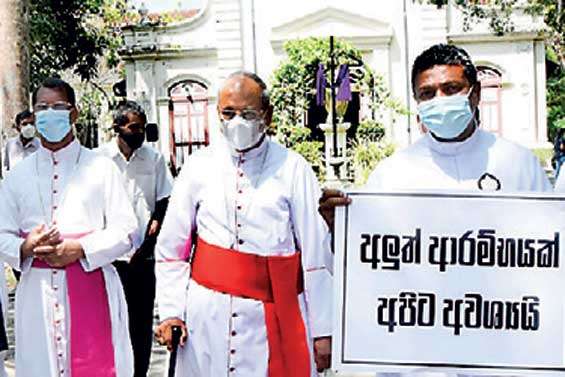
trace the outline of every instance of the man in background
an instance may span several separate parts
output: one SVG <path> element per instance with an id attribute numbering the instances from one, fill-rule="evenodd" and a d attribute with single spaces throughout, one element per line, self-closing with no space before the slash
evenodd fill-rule
<path id="1" fill-rule="evenodd" d="M 134 353 L 135 377 L 145 377 L 149 368 L 152 340 L 153 311 L 155 294 L 154 249 L 158 233 L 165 214 L 172 187 L 172 178 L 161 153 L 144 143 L 147 118 L 143 108 L 133 100 L 119 103 L 113 115 L 113 129 L 118 137 L 100 148 L 100 152 L 112 159 L 120 171 L 126 183 L 129 198 L 138 219 L 138 233 L 136 246 L 141 245 L 114 262 L 122 282 L 128 306 L 130 334 Z"/>
<path id="2" fill-rule="evenodd" d="M 18 135 L 8 140 L 5 147 L 3 155 L 3 168 L 4 174 L 12 168 L 17 163 L 29 155 L 35 152 L 39 148 L 40 142 L 36 136 L 36 132 L 34 124 L 33 114 L 29 110 L 24 110 L 16 115 L 14 127 L 18 131 Z"/>

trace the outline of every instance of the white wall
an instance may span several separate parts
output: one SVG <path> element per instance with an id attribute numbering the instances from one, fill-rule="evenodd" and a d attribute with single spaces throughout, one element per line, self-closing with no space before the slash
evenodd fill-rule
<path id="1" fill-rule="evenodd" d="M 460 27 L 460 13 L 450 7 L 439 9 L 410 0 L 349 0 L 344 8 L 343 0 L 293 0 L 277 1 L 255 0 L 209 0 L 205 9 L 196 19 L 172 28 L 155 29 L 153 33 L 129 33 L 126 37 L 127 44 L 160 44 L 169 52 L 154 56 L 140 57 L 138 61 L 129 61 L 126 66 L 128 95 L 138 98 L 144 90 L 152 103 L 150 119 L 158 121 L 161 126 L 163 151 L 168 152 L 168 130 L 167 89 L 176 82 L 188 78 L 203 82 L 208 86 L 210 95 L 209 118 L 212 143 L 220 135 L 216 113 L 216 94 L 219 83 L 232 71 L 244 68 L 256 72 L 268 82 L 284 55 L 281 45 L 284 40 L 301 37 L 334 35 L 346 39 L 363 51 L 366 64 L 385 77 L 395 98 L 410 108 L 412 115 L 401 118 L 388 130 L 394 141 L 401 146 L 415 141 L 419 136 L 409 76 L 412 62 L 421 51 L 435 43 L 451 40 L 465 48 L 477 62 L 493 64 L 503 71 L 502 114 L 504 136 L 527 146 L 537 146 L 545 141 L 545 75 L 543 42 L 535 40 L 535 33 L 523 33 L 516 37 L 495 40 L 490 34 L 485 34 L 484 25 L 471 32 L 463 32 Z M 519 19 L 521 31 L 538 27 L 537 23 L 522 15 Z"/>

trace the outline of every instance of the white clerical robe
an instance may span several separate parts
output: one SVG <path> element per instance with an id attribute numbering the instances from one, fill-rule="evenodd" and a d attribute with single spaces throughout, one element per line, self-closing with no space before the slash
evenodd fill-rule
<path id="1" fill-rule="evenodd" d="M 439 142 L 427 133 L 414 144 L 379 163 L 369 178 L 366 188 L 373 190 L 452 189 L 493 191 L 499 188 L 504 191 L 552 191 L 552 186 L 538 160 L 528 149 L 484 131 L 478 128 L 469 138 L 461 142 Z"/>
<path id="2" fill-rule="evenodd" d="M 36 226 L 43 224 L 49 226 L 53 218 L 62 234 L 89 234 L 79 239 L 87 256 L 79 261 L 86 272 L 102 267 L 109 305 L 117 377 L 131 377 L 133 373 L 133 358 L 128 330 L 127 309 L 120 280 L 111 262 L 131 249 L 131 237 L 136 230 L 137 223 L 126 192 L 122 178 L 111 160 L 80 146 L 76 140 L 56 153 L 42 147 L 33 155 L 19 163 L 3 181 L 0 204 L 0 256 L 13 267 L 23 272 L 16 293 L 16 368 L 18 377 L 56 376 L 70 377 L 69 303 L 67 293 L 66 272 L 62 270 L 31 267 L 32 258 L 20 259 L 20 247 L 24 240 L 19 234 L 31 232 Z"/>
<path id="3" fill-rule="evenodd" d="M 429 132 L 414 144 L 384 160 L 379 164 L 371 175 L 365 188 L 369 190 L 437 190 L 447 189 L 462 190 L 479 190 L 492 191 L 498 189 L 505 191 L 539 191 L 548 192 L 553 189 L 537 158 L 528 149 L 479 129 L 477 129 L 469 138 L 461 142 L 446 143 L 437 141 Z M 380 377 L 408 376 L 429 377 L 443 377 L 453 375 L 449 373 L 428 372 L 402 374 L 390 373 L 379 374 Z"/>
<path id="4" fill-rule="evenodd" d="M 195 235 L 212 244 L 262 256 L 289 255 L 301 250 L 305 290 L 298 298 L 311 349 L 312 338 L 331 335 L 332 275 L 332 259 L 328 229 L 317 210 L 320 191 L 316 177 L 305 160 L 295 153 L 273 142 L 265 141 L 258 147 L 244 154 L 232 154 L 226 143 L 222 142 L 193 154 L 184 165 L 173 190 L 169 207 L 156 247 L 157 298 L 161 320 L 173 317 L 184 319 L 188 329 L 188 343 L 180 349 L 177 362 L 177 376 L 225 376 L 266 377 L 269 357 L 263 303 L 254 299 L 240 298 L 208 289 L 190 279 L 190 264 L 184 259 L 188 245 L 195 241 Z M 316 374 L 312 359 L 312 377 Z"/>

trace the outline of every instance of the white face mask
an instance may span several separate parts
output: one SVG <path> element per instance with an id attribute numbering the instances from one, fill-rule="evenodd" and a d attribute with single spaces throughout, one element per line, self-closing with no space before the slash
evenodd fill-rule
<path id="1" fill-rule="evenodd" d="M 261 139 L 265 131 L 265 125 L 263 119 L 251 120 L 253 121 L 247 120 L 238 115 L 228 121 L 224 120 L 222 121 L 223 125 L 223 133 L 230 145 L 237 151 L 243 151 L 256 145 Z"/>
<path id="2" fill-rule="evenodd" d="M 26 139 L 31 139 L 35 136 L 36 132 L 35 126 L 32 124 L 27 124 L 21 128 L 21 135 Z"/>

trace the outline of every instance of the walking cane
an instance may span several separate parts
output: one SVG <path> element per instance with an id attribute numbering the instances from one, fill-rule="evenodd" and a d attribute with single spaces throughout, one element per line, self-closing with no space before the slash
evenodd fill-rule
<path id="1" fill-rule="evenodd" d="M 171 352 L 168 373 L 168 377 L 175 377 L 175 371 L 177 355 L 178 348 L 182 332 L 180 326 L 172 326 L 172 350 Z"/>

